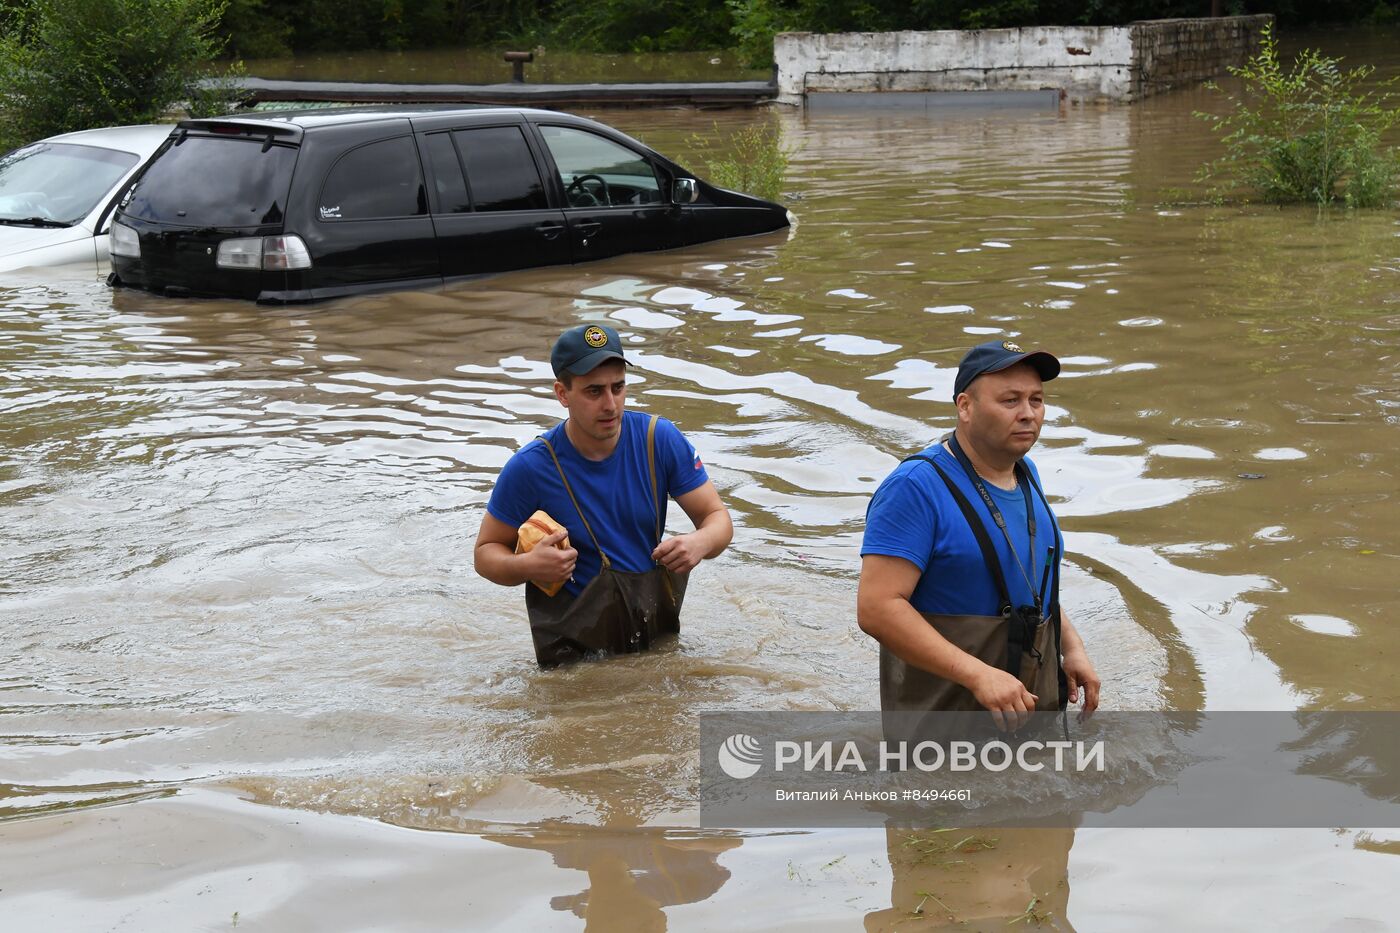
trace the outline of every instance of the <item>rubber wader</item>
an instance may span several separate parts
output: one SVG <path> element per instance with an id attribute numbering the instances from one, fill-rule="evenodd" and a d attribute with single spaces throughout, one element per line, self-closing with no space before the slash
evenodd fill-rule
<path id="1" fill-rule="evenodd" d="M 634 653 L 646 650 L 662 636 L 677 635 L 687 576 L 677 575 L 659 564 L 646 572 L 627 572 L 614 569 L 573 492 L 556 453 L 548 439 L 541 438 L 554 463 L 565 488 L 600 556 L 601 570 L 576 597 L 563 590 L 551 597 L 532 585 L 526 585 L 526 604 L 537 660 L 541 667 L 550 668 L 582 659 L 590 655 Z M 655 459 L 655 433 L 658 417 L 653 414 L 647 430 L 648 466 L 652 504 L 656 514 L 654 546 L 661 541 L 663 511 L 658 489 Z"/>
<path id="2" fill-rule="evenodd" d="M 985 527 L 962 492 L 932 458 L 920 455 L 908 459 L 926 460 L 943 480 L 970 526 L 999 594 L 1000 616 L 921 614 L 949 642 L 989 665 L 1012 672 L 1037 699 L 1036 711 L 1062 711 L 1067 703 L 1067 690 L 1060 664 L 1059 566 L 1054 567 L 1048 607 L 1014 607 L 1002 569 Z M 881 707 L 884 713 L 972 712 L 984 710 L 968 688 L 904 662 L 882 646 L 880 652 Z M 886 717 L 886 738 L 907 737 L 915 730 L 913 717 Z M 1027 499 L 1028 519 L 1033 517 L 1028 486 L 1035 489 L 1049 513 L 1048 501 L 1019 461 L 1015 468 Z M 1056 528 L 1056 553 L 1061 553 L 1058 532 Z"/>

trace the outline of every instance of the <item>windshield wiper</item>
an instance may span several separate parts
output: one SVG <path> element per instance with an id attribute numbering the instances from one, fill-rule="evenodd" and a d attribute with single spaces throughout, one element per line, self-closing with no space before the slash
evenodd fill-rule
<path id="1" fill-rule="evenodd" d="M 0 217 L 0 224 L 20 226 L 28 226 L 50 228 L 64 228 L 71 227 L 73 223 L 38 217 L 16 218 Z"/>

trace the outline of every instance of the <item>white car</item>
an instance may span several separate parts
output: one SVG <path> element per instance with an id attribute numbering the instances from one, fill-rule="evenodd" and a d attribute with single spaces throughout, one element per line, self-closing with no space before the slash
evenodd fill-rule
<path id="1" fill-rule="evenodd" d="M 171 134 L 172 125 L 139 125 L 93 129 L 60 135 L 23 146 L 0 157 L 0 274 L 26 267 L 105 262 L 108 257 L 107 227 L 117 200 L 131 179 Z"/>

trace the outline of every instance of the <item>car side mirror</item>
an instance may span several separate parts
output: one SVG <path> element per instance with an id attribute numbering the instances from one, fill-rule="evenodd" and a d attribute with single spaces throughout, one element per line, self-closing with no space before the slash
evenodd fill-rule
<path id="1" fill-rule="evenodd" d="M 678 178 L 674 180 L 672 195 L 672 202 L 676 204 L 688 204 L 696 202 L 699 197 L 699 190 L 697 181 L 692 178 Z"/>

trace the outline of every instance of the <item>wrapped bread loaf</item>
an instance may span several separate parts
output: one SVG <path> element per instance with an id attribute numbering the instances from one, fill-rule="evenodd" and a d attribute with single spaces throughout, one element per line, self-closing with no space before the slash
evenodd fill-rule
<path id="1" fill-rule="evenodd" d="M 567 530 L 542 510 L 537 510 L 519 527 L 515 553 L 528 553 L 544 538 L 554 533 Z M 548 583 L 537 581 L 530 581 L 547 595 L 553 596 L 562 588 L 564 581 Z M 555 544 L 556 548 L 567 549 L 571 546 L 567 534 L 563 539 Z"/>

